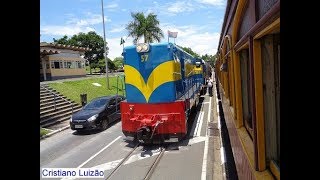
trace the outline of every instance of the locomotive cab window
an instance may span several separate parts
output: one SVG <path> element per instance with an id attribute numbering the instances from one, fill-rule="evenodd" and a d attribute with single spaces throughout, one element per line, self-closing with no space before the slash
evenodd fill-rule
<path id="1" fill-rule="evenodd" d="M 197 61 L 199 62 L 196 62 L 196 66 L 198 69 L 201 65 L 201 62 Z"/>

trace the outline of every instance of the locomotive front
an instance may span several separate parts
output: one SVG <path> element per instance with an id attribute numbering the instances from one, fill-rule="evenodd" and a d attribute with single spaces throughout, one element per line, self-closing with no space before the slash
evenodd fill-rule
<path id="1" fill-rule="evenodd" d="M 121 110 L 122 130 L 125 136 L 134 138 L 145 143 L 170 142 L 178 141 L 186 135 L 187 129 L 185 109 L 185 101 L 179 99 L 182 95 L 183 90 L 182 85 L 181 63 L 173 57 L 174 45 L 170 43 L 159 43 L 157 44 L 139 44 L 135 46 L 131 46 L 125 47 L 123 52 L 124 60 L 125 86 L 127 99 L 121 103 Z"/>

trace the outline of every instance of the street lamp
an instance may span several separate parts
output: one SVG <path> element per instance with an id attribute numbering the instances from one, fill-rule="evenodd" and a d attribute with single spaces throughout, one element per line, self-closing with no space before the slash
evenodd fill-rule
<path id="1" fill-rule="evenodd" d="M 103 25 L 104 41 L 104 54 L 106 66 L 106 72 L 107 84 L 107 88 L 110 89 L 109 86 L 108 70 L 108 65 L 107 56 L 106 45 L 105 30 L 104 15 L 104 13 L 103 0 L 101 0 L 102 8 L 102 13 Z"/>

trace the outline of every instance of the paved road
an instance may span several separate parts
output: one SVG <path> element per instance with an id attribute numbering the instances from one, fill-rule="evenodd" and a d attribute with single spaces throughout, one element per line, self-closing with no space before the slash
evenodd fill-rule
<path id="1" fill-rule="evenodd" d="M 121 122 L 117 122 L 103 132 L 97 131 L 85 134 L 78 134 L 69 129 L 45 139 L 40 142 L 40 173 L 42 168 L 87 168 L 98 167 L 104 169 L 105 178 L 132 149 L 134 145 L 123 139 L 125 138 L 121 131 Z M 192 116 L 193 123 L 190 127 L 190 138 L 179 143 L 178 149 L 166 151 L 151 178 L 155 180 L 166 179 L 183 179 L 187 180 L 200 179 L 222 179 L 221 170 L 221 161 L 219 152 L 220 144 L 218 137 L 207 136 L 207 126 L 209 122 L 215 121 L 214 105 L 212 105 L 215 100 L 205 95 L 203 99 L 203 103 L 199 104 L 197 113 Z M 156 146 L 152 147 L 139 146 L 135 152 L 114 175 L 111 179 L 141 179 L 145 174 L 146 167 L 153 163 L 159 150 Z M 208 111 L 211 107 L 211 112 Z"/>

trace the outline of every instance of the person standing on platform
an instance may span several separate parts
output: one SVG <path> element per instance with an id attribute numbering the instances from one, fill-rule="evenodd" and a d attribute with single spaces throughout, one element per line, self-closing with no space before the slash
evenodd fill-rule
<path id="1" fill-rule="evenodd" d="M 209 77 L 208 81 L 207 79 L 207 84 L 208 88 L 209 96 L 212 96 L 213 84 L 212 77 Z"/>

